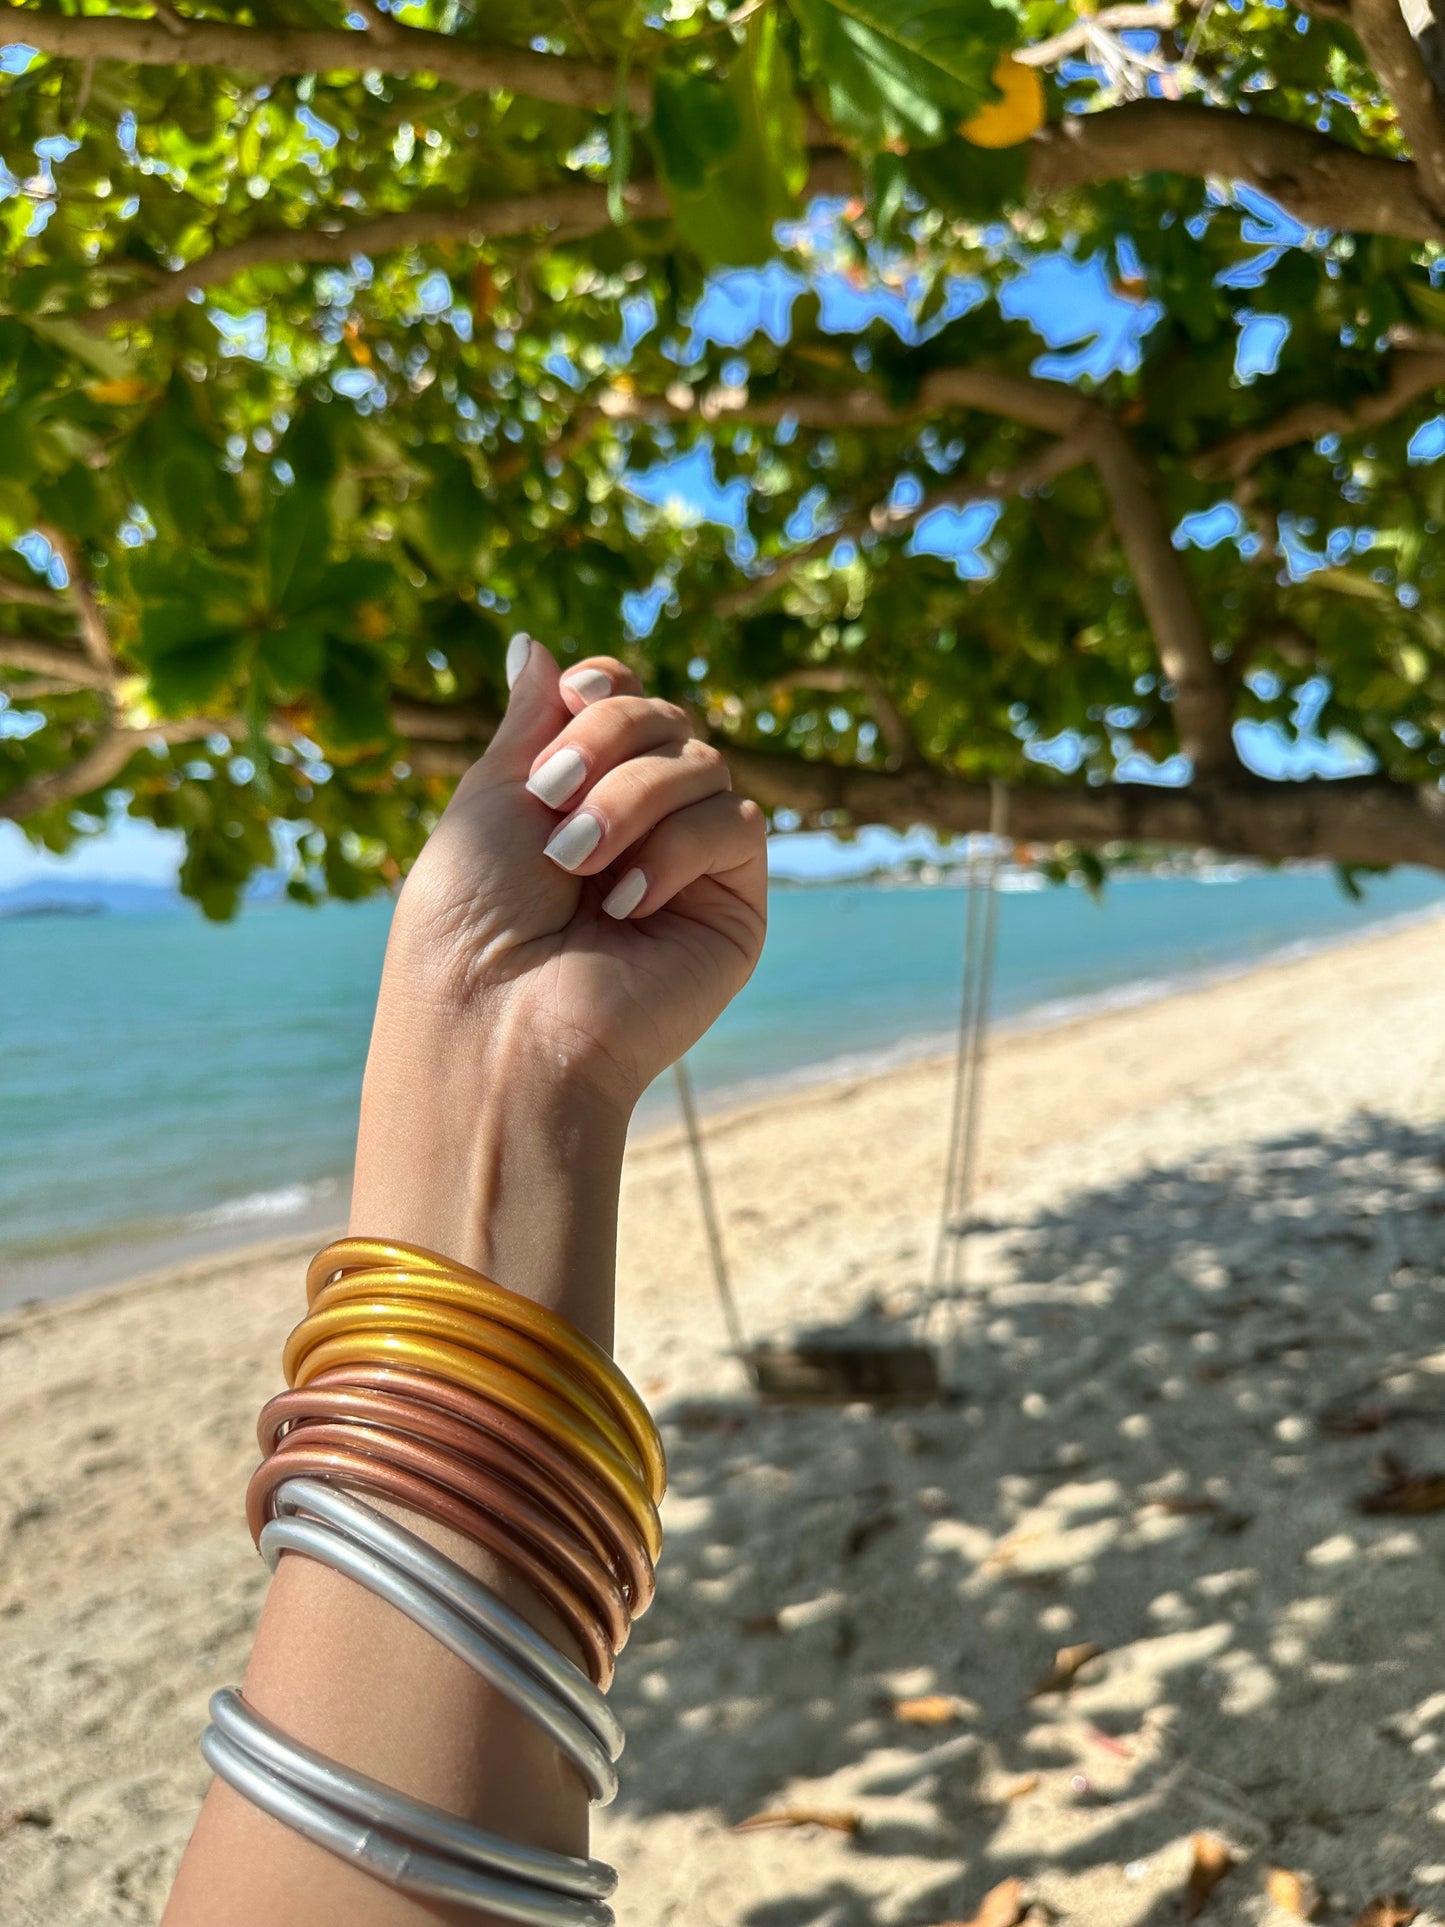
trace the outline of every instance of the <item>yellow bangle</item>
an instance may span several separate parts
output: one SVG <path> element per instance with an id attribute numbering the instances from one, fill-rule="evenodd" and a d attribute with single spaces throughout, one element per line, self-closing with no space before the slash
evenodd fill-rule
<path id="1" fill-rule="evenodd" d="M 450 1344 L 393 1330 L 371 1331 L 353 1327 L 336 1336 L 326 1337 L 305 1353 L 291 1382 L 299 1389 L 332 1367 L 362 1364 L 400 1365 L 420 1370 L 477 1393 L 539 1427 L 619 1499 L 637 1525 L 654 1563 L 661 1553 L 662 1534 L 656 1506 L 635 1465 L 619 1454 L 580 1416 L 574 1406 L 554 1399 L 528 1378 L 491 1359 Z"/>
<path id="2" fill-rule="evenodd" d="M 660 1502 L 666 1490 L 666 1464 L 661 1441 L 647 1406 L 606 1351 L 568 1321 L 467 1267 L 425 1248 L 389 1241 L 354 1237 L 339 1240 L 318 1254 L 307 1271 L 307 1301 L 311 1304 L 339 1278 L 360 1280 L 366 1273 L 387 1273 L 385 1291 L 399 1287 L 399 1281 L 435 1281 L 448 1288 L 443 1295 L 463 1299 L 467 1308 L 536 1341 L 558 1357 L 597 1392 L 625 1426 L 639 1453 L 654 1502 Z"/>
<path id="3" fill-rule="evenodd" d="M 635 1466 L 640 1479 L 646 1476 L 629 1434 L 618 1424 L 609 1409 L 592 1397 L 589 1391 L 539 1347 L 487 1319 L 421 1301 L 385 1295 L 314 1309 L 288 1337 L 283 1353 L 283 1372 L 293 1384 L 299 1364 L 320 1341 L 352 1330 L 409 1332 L 454 1344 L 510 1368 L 570 1406 L 600 1434 L 617 1455 Z"/>

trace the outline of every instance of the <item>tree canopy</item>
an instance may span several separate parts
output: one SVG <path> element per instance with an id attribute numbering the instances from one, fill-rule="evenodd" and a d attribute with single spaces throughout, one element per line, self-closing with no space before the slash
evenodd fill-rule
<path id="1" fill-rule="evenodd" d="M 1126 838 L 1267 857 L 1445 866 L 1445 584 L 1436 547 L 1445 509 L 1439 391 L 1445 384 L 1445 68 L 1432 17 L 1396 0 L 1069 5 L 1050 0 L 606 0 L 355 0 L 115 6 L 69 1 L 0 11 L 0 223 L 0 813 L 55 850 L 104 824 L 109 799 L 188 838 L 183 886 L 217 916 L 280 850 L 297 896 L 366 894 L 402 873 L 500 710 L 506 636 L 525 627 L 565 657 L 620 650 L 654 690 L 691 703 L 744 787 L 787 822 L 983 828 L 1003 798 L 1016 836 L 1086 852 Z M 1241 724 L 1293 733 L 1301 694 L 1358 775 L 1266 781 L 1240 759 Z M 1018 293 L 1051 266 L 1067 300 L 1095 291 L 1051 357 Z M 1119 354 L 1090 351 L 1102 314 L 1125 317 Z M 683 459 L 719 516 L 667 478 Z M 927 530 L 962 532 L 963 561 Z"/>

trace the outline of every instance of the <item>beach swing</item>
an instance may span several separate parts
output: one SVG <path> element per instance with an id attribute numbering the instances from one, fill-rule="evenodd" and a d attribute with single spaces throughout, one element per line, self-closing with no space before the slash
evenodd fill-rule
<path id="1" fill-rule="evenodd" d="M 756 1394 L 766 1402 L 793 1404 L 852 1403 L 921 1404 L 948 1397 L 957 1391 L 958 1313 L 967 1289 L 967 1260 L 997 928 L 998 873 L 1006 835 L 1006 795 L 995 784 L 987 848 L 970 850 L 957 1043 L 944 1187 L 931 1273 L 921 1306 L 901 1325 L 878 1318 L 800 1332 L 788 1342 L 748 1342 L 733 1293 L 690 1075 L 683 1059 L 673 1066 L 679 1104 L 691 1155 L 716 1289 L 732 1350 Z"/>

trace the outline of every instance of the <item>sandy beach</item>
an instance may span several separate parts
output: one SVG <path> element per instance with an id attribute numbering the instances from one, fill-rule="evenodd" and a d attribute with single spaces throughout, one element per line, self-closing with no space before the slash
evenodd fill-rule
<path id="1" fill-rule="evenodd" d="M 1445 1921 L 1445 1515 L 1361 1509 L 1401 1473 L 1445 1471 L 1445 918 L 1127 1010 L 1003 1038 L 990 1065 L 972 1293 L 961 1317 L 962 1398 L 908 1411 L 762 1408 L 726 1351 L 684 1145 L 670 1130 L 631 1149 L 622 1204 L 620 1357 L 662 1418 L 673 1477 L 659 1597 L 621 1662 L 615 1698 L 630 1730 L 622 1796 L 595 1834 L 623 1875 L 618 1918 L 630 1927 L 929 1927 L 970 1920 L 987 1891 L 1017 1875 L 1034 1921 L 1136 1927 L 1175 1921 L 1199 1833 L 1233 1861 L 1201 1917 L 1288 1927 L 1272 1868 L 1319 1891 L 1320 1918 L 1350 1923 L 1375 1894 L 1405 1892 L 1428 1921 Z M 0 1317 L 0 1912 L 8 1927 L 98 1927 L 155 1921 L 206 1781 L 195 1744 L 210 1691 L 239 1677 L 266 1579 L 240 1516 L 257 1408 L 278 1385 L 280 1342 L 299 1312 L 310 1237 L 187 1264 L 129 1285 Z M 901 1318 L 922 1286 L 935 1236 L 952 1066 L 926 1062 L 778 1097 L 709 1120 L 712 1163 L 738 1294 L 750 1332 L 773 1337 L 875 1306 Z M 1060 1648 L 1098 1649 L 1067 1681 Z M 826 1819 L 734 1830 L 752 1816 Z"/>

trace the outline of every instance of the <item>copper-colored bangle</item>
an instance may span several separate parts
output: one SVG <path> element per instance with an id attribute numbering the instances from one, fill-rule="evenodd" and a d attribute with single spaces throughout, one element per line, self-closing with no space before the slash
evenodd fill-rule
<path id="1" fill-rule="evenodd" d="M 539 1557 L 590 1603 L 615 1653 L 625 1645 L 630 1632 L 630 1616 L 622 1590 L 610 1568 L 575 1539 L 559 1521 L 481 1464 L 464 1460 L 399 1433 L 367 1424 L 317 1422 L 303 1426 L 294 1437 L 297 1448 L 333 1448 L 360 1453 L 418 1475 L 454 1494 L 498 1522 Z M 271 1457 L 285 1459 L 289 1445 L 284 1437 Z"/>
<path id="2" fill-rule="evenodd" d="M 656 1578 L 638 1531 L 601 1489 L 540 1433 L 497 1406 L 420 1374 L 333 1370 L 303 1389 L 277 1395 L 261 1410 L 256 1433 L 263 1454 L 269 1453 L 282 1435 L 311 1420 L 355 1420 L 382 1424 L 468 1458 L 482 1458 L 562 1519 L 619 1578 L 634 1618 L 650 1605 Z"/>
<path id="3" fill-rule="evenodd" d="M 613 1551 L 570 1486 L 557 1486 L 505 1441 L 408 1399 L 394 1399 L 378 1391 L 344 1391 L 308 1386 L 302 1391 L 283 1391 L 261 1415 L 272 1412 L 269 1428 L 275 1446 L 281 1435 L 292 1439 L 319 1426 L 369 1426 L 429 1445 L 467 1466 L 477 1466 L 506 1480 L 511 1490 L 532 1501 L 590 1551 L 592 1557 L 624 1586 L 613 1561 Z"/>
<path id="4" fill-rule="evenodd" d="M 604 1690 L 610 1683 L 616 1662 L 600 1621 L 573 1589 L 497 1520 L 444 1487 L 383 1460 L 331 1446 L 310 1445 L 302 1437 L 262 1461 L 253 1475 L 247 1490 L 247 1512 L 254 1538 L 271 1514 L 270 1502 L 275 1489 L 291 1477 L 316 1477 L 344 1488 L 370 1491 L 451 1528 L 499 1557 L 521 1575 L 562 1621 L 582 1651 L 590 1677 Z"/>
<path id="5" fill-rule="evenodd" d="M 315 1256 L 307 1272 L 308 1304 L 333 1278 L 379 1269 L 403 1270 L 413 1276 L 465 1282 L 478 1309 L 535 1339 L 591 1381 L 623 1419 L 641 1454 L 654 1501 L 659 1503 L 666 1489 L 666 1461 L 657 1429 L 644 1402 L 606 1351 L 564 1318 L 499 1285 L 470 1267 L 456 1263 L 429 1249 L 393 1241 L 353 1237 L 337 1241 Z"/>
<path id="6" fill-rule="evenodd" d="M 599 1433 L 618 1456 L 635 1465 L 640 1477 L 645 1475 L 634 1441 L 609 1408 L 596 1399 L 581 1381 L 557 1365 L 539 1346 L 480 1316 L 414 1298 L 383 1296 L 327 1305 L 321 1301 L 289 1335 L 283 1353 L 283 1369 L 288 1383 L 295 1383 L 299 1369 L 311 1349 L 326 1338 L 356 1331 L 414 1333 L 460 1346 L 516 1372 L 557 1399 L 567 1402 Z"/>
<path id="7" fill-rule="evenodd" d="M 324 1340 L 307 1354 L 297 1370 L 296 1387 L 303 1387 L 333 1367 L 361 1365 L 412 1367 L 490 1399 L 539 1428 L 611 1491 L 636 1523 L 651 1559 L 659 1557 L 662 1535 L 656 1508 L 635 1466 L 620 1458 L 574 1410 L 551 1398 L 518 1373 L 456 1346 L 399 1332 L 352 1332 Z"/>

